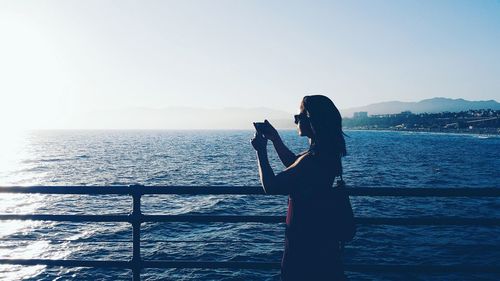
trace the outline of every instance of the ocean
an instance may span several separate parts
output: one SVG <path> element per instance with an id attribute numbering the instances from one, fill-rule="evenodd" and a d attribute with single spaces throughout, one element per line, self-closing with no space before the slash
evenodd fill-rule
<path id="1" fill-rule="evenodd" d="M 213 131 L 111 130 L 107 131 L 34 131 L 2 136 L 0 152 L 0 186 L 23 185 L 118 185 L 141 184 L 145 185 L 258 186 L 259 182 L 255 152 L 250 143 L 253 131 Z M 343 160 L 345 182 L 351 187 L 432 187 L 439 188 L 462 187 L 500 187 L 500 136 L 379 131 L 346 131 L 347 155 Z M 500 265 L 500 227 L 410 226 L 359 226 L 356 238 L 346 246 L 344 263 L 381 264 L 417 264 L 450 265 L 457 264 Z M 280 261 L 283 248 L 284 224 L 236 223 L 144 223 L 142 229 L 142 256 L 148 260 Z M 27 258 L 129 260 L 132 254 L 131 227 L 126 223 L 82 223 L 15 221 L 0 221 L 0 258 Z M 500 198 L 431 198 L 351 197 L 353 208 L 357 217 L 416 217 L 421 216 L 500 217 Z M 142 211 L 147 214 L 286 215 L 287 196 L 229 195 L 190 196 L 176 195 L 149 195 L 142 198 Z M 131 209 L 131 198 L 127 196 L 44 195 L 0 194 L 0 214 L 38 213 L 43 214 L 128 214 Z M 0 265 L 0 280 L 131 280 L 131 271 L 109 269 L 28 267 Z M 142 280 L 279 280 L 279 270 L 253 270 L 149 269 L 142 272 Z M 361 273 L 345 272 L 353 280 L 500 280 L 500 276 L 489 274 Z M 295 154 L 308 149 L 307 139 L 298 137 L 296 131 L 279 131 L 284 141 Z M 284 168 L 269 142 L 270 160 L 275 173 Z"/>

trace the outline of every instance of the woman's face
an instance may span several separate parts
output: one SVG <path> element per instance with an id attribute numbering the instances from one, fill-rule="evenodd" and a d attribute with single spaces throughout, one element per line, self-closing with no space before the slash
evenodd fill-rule
<path id="1" fill-rule="evenodd" d="M 299 136 L 305 136 L 311 138 L 313 134 L 309 120 L 307 116 L 307 113 L 305 109 L 301 105 L 299 113 L 300 116 L 299 121 L 297 125 L 298 131 Z"/>

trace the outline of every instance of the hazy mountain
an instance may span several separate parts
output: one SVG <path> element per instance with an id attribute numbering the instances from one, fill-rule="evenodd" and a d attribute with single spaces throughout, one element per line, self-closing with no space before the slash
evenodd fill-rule
<path id="1" fill-rule="evenodd" d="M 296 127 L 293 121 L 293 113 L 267 108 L 241 108 L 235 107 L 216 109 L 212 109 L 188 107 L 169 107 L 164 109 L 142 108 L 131 108 L 119 110 L 94 111 L 76 115 L 67 122 L 68 128 L 87 129 L 253 129 L 252 122 L 267 119 L 278 129 L 292 129 Z M 468 101 L 461 99 L 434 98 L 415 102 L 401 102 L 395 101 L 378 103 L 365 106 L 341 110 L 342 117 L 351 117 L 353 112 L 366 111 L 370 114 L 383 114 L 398 113 L 402 111 L 409 110 L 415 113 L 426 112 L 461 111 L 471 109 L 485 109 L 489 108 L 500 110 L 500 103 L 492 100 L 488 101 Z"/>
<path id="2" fill-rule="evenodd" d="M 414 113 L 421 113 L 425 112 L 429 113 L 444 112 L 446 111 L 451 112 L 465 111 L 471 109 L 491 109 L 500 110 L 500 104 L 494 100 L 480 101 L 470 101 L 462 99 L 454 99 L 438 97 L 438 98 L 427 99 L 417 102 L 404 102 L 394 101 L 377 103 L 359 107 L 346 109 L 341 111 L 343 117 L 352 117 L 354 112 L 365 111 L 370 115 L 379 114 L 391 114 L 409 110 Z"/>
<path id="3" fill-rule="evenodd" d="M 217 109 L 196 108 L 188 107 L 170 107 L 162 109 L 142 108 L 132 108 L 121 110 L 94 111 L 79 115 L 74 117 L 72 124 L 74 128 L 89 129 L 253 129 L 252 122 L 267 119 L 277 128 L 291 128 L 294 126 L 292 113 L 266 108 L 236 108 L 236 107 Z"/>

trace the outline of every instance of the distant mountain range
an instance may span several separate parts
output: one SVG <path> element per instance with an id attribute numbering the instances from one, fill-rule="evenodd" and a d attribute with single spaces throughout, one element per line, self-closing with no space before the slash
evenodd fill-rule
<path id="1" fill-rule="evenodd" d="M 109 110 L 93 111 L 75 116 L 71 122 L 72 127 L 82 129 L 191 129 L 253 129 L 253 122 L 261 122 L 267 119 L 271 121 L 276 128 L 291 128 L 294 126 L 292 113 L 268 108 L 239 108 L 235 107 L 216 109 L 212 109 L 189 107 L 170 107 L 162 109 L 142 108 L 131 108 L 120 110 Z"/>
<path id="2" fill-rule="evenodd" d="M 209 109 L 189 107 L 169 107 L 164 109 L 142 108 L 131 108 L 119 110 L 94 111 L 74 116 L 70 122 L 71 128 L 86 129 L 253 129 L 252 122 L 267 119 L 278 129 L 292 129 L 296 127 L 293 121 L 293 113 L 267 108 L 239 108 L 235 107 L 216 109 Z M 415 102 L 404 102 L 394 101 L 377 103 L 365 106 L 341 110 L 342 117 L 352 117 L 353 112 L 366 111 L 369 115 L 378 114 L 387 114 L 398 113 L 408 110 L 414 113 L 429 112 L 428 113 L 449 111 L 450 112 L 463 111 L 471 109 L 491 109 L 500 110 L 500 103 L 493 100 L 485 101 L 468 101 L 461 99 L 434 98 Z"/>
<path id="3" fill-rule="evenodd" d="M 414 113 L 421 113 L 453 112 L 482 109 L 489 109 L 500 110 L 500 104 L 494 100 L 480 101 L 470 101 L 462 99 L 454 99 L 438 97 L 437 98 L 427 99 L 417 102 L 403 102 L 397 101 L 383 102 L 372 104 L 365 106 L 346 109 L 341 111 L 343 117 L 352 117 L 353 113 L 362 111 L 366 112 L 370 115 L 383 114 L 390 114 L 399 113 L 403 111 L 410 111 Z"/>

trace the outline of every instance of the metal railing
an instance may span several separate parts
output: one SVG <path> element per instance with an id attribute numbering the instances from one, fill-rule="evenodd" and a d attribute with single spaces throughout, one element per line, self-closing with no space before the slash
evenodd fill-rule
<path id="1" fill-rule="evenodd" d="M 132 212 L 127 215 L 65 215 L 43 214 L 0 214 L 0 220 L 31 220 L 77 222 L 126 222 L 132 224 L 132 259 L 127 261 L 95 260 L 22 259 L 0 259 L 0 264 L 23 265 L 36 265 L 74 267 L 119 268 L 132 270 L 134 280 L 140 280 L 141 269 L 152 268 L 199 268 L 212 269 L 219 268 L 242 269 L 280 269 L 280 262 L 264 262 L 190 261 L 167 260 L 155 261 L 141 259 L 141 222 L 190 222 L 199 223 L 222 222 L 228 223 L 243 222 L 272 223 L 285 223 L 285 216 L 200 215 L 147 215 L 141 213 L 141 196 L 153 194 L 198 195 L 264 195 L 262 188 L 258 187 L 225 186 L 221 187 L 207 186 L 149 186 L 135 185 L 133 186 L 62 186 L 0 187 L 0 193 L 76 194 L 87 195 L 125 195 L 132 196 Z M 367 187 L 363 188 L 347 188 L 349 196 L 382 196 L 405 197 L 500 197 L 500 188 L 394 188 Z M 486 266 L 462 265 L 384 265 L 362 264 L 345 264 L 345 270 L 359 272 L 416 272 L 439 273 L 456 272 L 479 273 L 500 273 L 500 265 Z M 429 225 L 488 226 L 492 227 L 500 226 L 500 218 L 425 217 L 399 218 L 392 218 L 356 217 L 356 223 L 362 225 Z"/>

